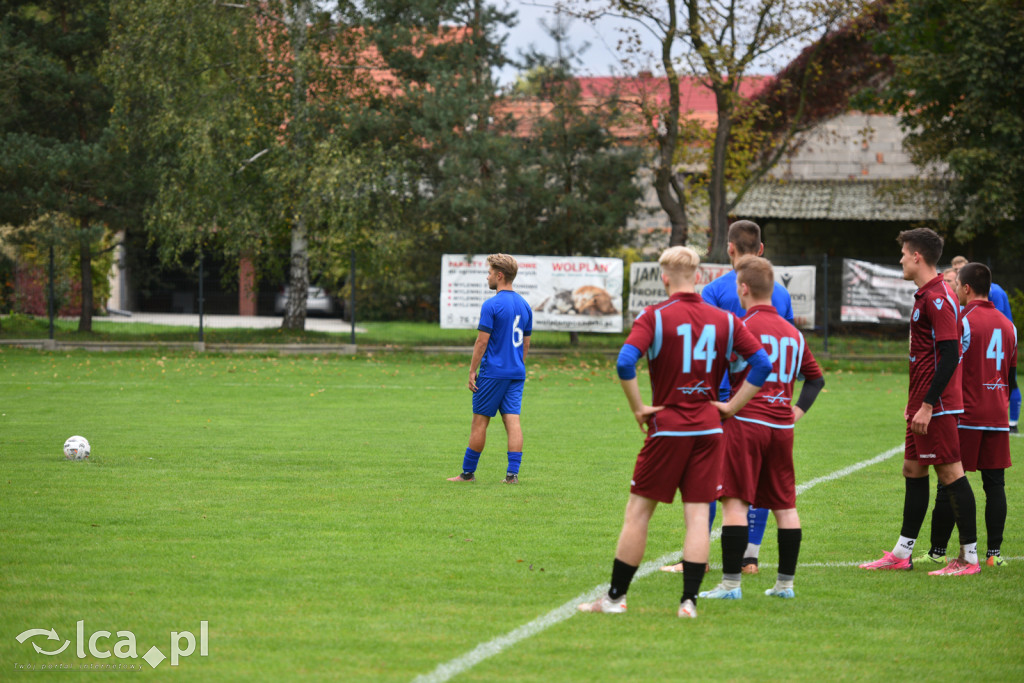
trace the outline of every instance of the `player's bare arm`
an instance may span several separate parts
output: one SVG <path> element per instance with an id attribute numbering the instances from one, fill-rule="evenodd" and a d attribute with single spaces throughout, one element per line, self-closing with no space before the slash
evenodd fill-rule
<path id="1" fill-rule="evenodd" d="M 477 388 L 476 380 L 478 370 L 491 335 L 487 332 L 479 331 L 474 346 L 469 373 L 468 387 L 472 392 L 476 392 Z"/>
<path id="2" fill-rule="evenodd" d="M 757 393 L 760 387 L 745 380 L 738 391 L 725 403 L 718 401 L 711 402 L 719 412 L 722 419 L 728 419 L 732 417 L 742 409 Z"/>

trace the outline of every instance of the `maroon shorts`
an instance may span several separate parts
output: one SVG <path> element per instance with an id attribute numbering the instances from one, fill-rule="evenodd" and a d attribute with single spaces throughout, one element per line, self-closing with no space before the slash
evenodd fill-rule
<path id="1" fill-rule="evenodd" d="M 686 503 L 714 502 L 719 496 L 722 459 L 724 441 L 721 432 L 699 436 L 668 436 L 648 437 L 637 458 L 630 489 L 631 493 L 665 503 L 672 503 L 677 489 Z"/>
<path id="2" fill-rule="evenodd" d="M 971 471 L 990 469 L 1005 469 L 1011 466 L 1009 431 L 982 430 L 960 427 L 958 431 L 961 456 L 964 470 Z"/>
<path id="3" fill-rule="evenodd" d="M 924 435 L 917 435 L 912 433 L 909 419 L 907 423 L 904 459 L 918 462 L 924 466 L 955 463 L 961 461 L 957 423 L 957 416 L 952 413 L 933 417 L 928 426 L 928 433 Z"/>
<path id="4" fill-rule="evenodd" d="M 793 461 L 794 430 L 774 428 L 760 424 L 731 418 L 724 423 L 726 442 L 722 481 L 722 496 L 740 499 L 757 507 L 773 510 L 796 508 L 795 476 Z"/>

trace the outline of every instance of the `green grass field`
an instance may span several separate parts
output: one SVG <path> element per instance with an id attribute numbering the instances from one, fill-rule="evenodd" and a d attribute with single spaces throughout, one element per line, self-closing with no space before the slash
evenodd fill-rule
<path id="1" fill-rule="evenodd" d="M 214 354 L 48 353 L 0 347 L 0 679 L 43 680 L 40 667 L 134 666 L 151 680 L 412 680 L 448 662 L 462 662 L 457 680 L 807 680 L 948 677 L 1024 679 L 1024 524 L 1024 492 L 1015 466 L 1007 473 L 1009 516 L 1003 549 L 1009 565 L 971 577 L 929 577 L 925 571 L 866 573 L 853 566 L 892 548 L 899 530 L 903 495 L 899 455 L 841 477 L 818 482 L 798 498 L 805 532 L 794 601 L 772 600 L 761 595 L 774 581 L 775 527 L 771 522 L 762 552 L 762 574 L 745 577 L 743 601 L 699 601 L 700 619 L 685 622 L 675 618 L 682 578 L 655 571 L 633 582 L 629 614 L 559 616 L 559 609 L 607 582 L 640 435 L 618 387 L 611 359 L 595 355 L 532 360 L 522 419 L 527 440 L 520 486 L 504 487 L 504 432 L 495 421 L 473 486 L 446 483 L 459 469 L 471 419 L 465 357 L 404 354 L 348 357 L 219 356 Z M 826 392 L 796 430 L 797 482 L 811 482 L 888 451 L 903 441 L 904 374 L 843 369 L 828 373 Z M 661 506 L 652 523 L 646 560 L 676 554 L 683 534 L 681 505 Z M 172 632 L 199 634 L 201 622 L 208 621 L 208 650 L 152 667 L 140 658 L 153 646 L 169 657 Z M 100 630 L 97 651 L 112 651 L 132 632 L 140 659 L 76 655 L 76 624 L 81 620 L 85 639 Z M 60 445 L 72 433 L 89 437 L 94 453 L 87 462 L 65 462 Z M 532 636 L 493 643 L 493 655 L 467 665 L 464 655 L 530 624 Z M 15 639 L 28 629 L 52 629 L 60 636 Z M 1012 440 L 1015 461 L 1024 459 L 1024 440 Z M 720 544 L 712 543 L 712 563 L 720 562 Z M 704 588 L 716 584 L 721 573 L 713 569 Z M 973 477 L 980 510 L 984 494 Z"/>

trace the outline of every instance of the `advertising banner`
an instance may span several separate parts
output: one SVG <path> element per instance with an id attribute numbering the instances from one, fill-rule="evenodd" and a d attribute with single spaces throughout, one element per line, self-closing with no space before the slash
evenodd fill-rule
<path id="1" fill-rule="evenodd" d="M 917 286 L 911 281 L 904 280 L 901 267 L 881 265 L 852 259 L 843 259 L 843 282 L 841 316 L 842 322 L 909 322 Z"/>
<path id="2" fill-rule="evenodd" d="M 623 264 L 621 259 L 580 257 L 531 256 L 514 255 L 520 267 L 512 288 L 524 297 L 534 311 L 533 330 L 622 332 L 622 302 Z M 485 254 L 468 261 L 464 255 L 444 255 L 442 259 L 440 308 L 441 329 L 477 329 L 481 304 L 495 294 L 487 286 L 486 278 L 488 271 Z"/>
<path id="3" fill-rule="evenodd" d="M 790 292 L 795 320 L 798 327 L 813 328 L 815 323 L 815 296 L 816 266 L 774 266 L 774 278 Z M 660 266 L 655 262 L 631 263 L 630 279 L 629 311 L 635 317 L 647 306 L 663 301 L 666 297 L 665 290 L 660 278 Z M 701 279 L 696 288 L 698 292 L 707 284 L 728 272 L 732 269 L 730 264 L 718 264 L 702 263 L 700 267 L 701 271 Z"/>

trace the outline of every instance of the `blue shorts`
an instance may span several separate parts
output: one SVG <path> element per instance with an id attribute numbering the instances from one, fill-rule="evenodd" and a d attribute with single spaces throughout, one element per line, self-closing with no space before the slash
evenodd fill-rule
<path id="1" fill-rule="evenodd" d="M 477 378 L 477 391 L 473 393 L 473 413 L 493 418 L 497 412 L 504 414 L 520 414 L 523 391 L 525 380 Z"/>

